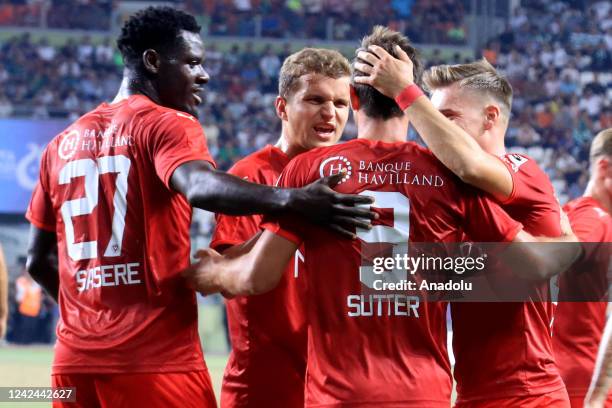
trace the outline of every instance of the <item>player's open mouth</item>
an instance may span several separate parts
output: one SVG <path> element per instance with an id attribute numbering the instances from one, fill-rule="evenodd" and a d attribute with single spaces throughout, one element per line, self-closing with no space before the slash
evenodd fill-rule
<path id="1" fill-rule="evenodd" d="M 322 125 L 318 125 L 314 126 L 314 129 L 318 136 L 325 138 L 330 138 L 334 136 L 336 127 L 330 124 L 320 124 Z"/>

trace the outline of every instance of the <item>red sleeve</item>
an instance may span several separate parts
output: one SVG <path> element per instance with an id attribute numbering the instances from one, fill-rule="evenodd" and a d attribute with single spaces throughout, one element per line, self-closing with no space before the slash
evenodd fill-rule
<path id="1" fill-rule="evenodd" d="M 152 149 L 152 155 L 157 175 L 169 189 L 170 187 L 170 179 L 175 169 L 182 164 L 190 161 L 199 160 L 204 160 L 216 166 L 208 150 L 204 133 L 200 123 L 193 117 L 189 115 L 172 111 L 163 114 L 156 126 L 152 135 L 154 139 L 150 145 Z"/>
<path id="2" fill-rule="evenodd" d="M 475 242 L 511 242 L 522 229 L 522 225 L 514 220 L 495 202 L 490 198 L 482 193 L 474 192 L 469 196 L 465 196 L 463 210 L 464 230 L 471 240 Z"/>
<path id="3" fill-rule="evenodd" d="M 523 204 L 544 203 L 549 203 L 550 197 L 555 195 L 550 181 L 534 160 L 526 156 L 518 154 L 508 154 L 499 158 L 504 164 L 508 170 L 512 178 L 513 184 L 513 188 L 509 197 L 500 204 L 504 205 L 525 203 Z"/>
<path id="4" fill-rule="evenodd" d="M 285 215 L 281 217 L 265 217 L 262 223 L 261 227 L 270 231 L 294 243 L 298 246 L 302 244 L 307 228 L 303 221 L 290 215 Z M 291 161 L 280 175 L 277 185 L 284 188 L 297 188 L 302 187 L 313 181 L 310 172 L 311 167 L 308 160 L 308 154 L 302 154 Z"/>
<path id="5" fill-rule="evenodd" d="M 53 232 L 56 230 L 56 221 L 55 214 L 51 199 L 48 192 L 47 169 L 47 151 L 46 149 L 42 156 L 39 174 L 39 179 L 33 191 L 31 199 L 26 214 L 26 218 L 34 225 L 38 228 Z"/>
<path id="6" fill-rule="evenodd" d="M 610 248 L 598 243 L 610 242 L 612 237 L 612 227 L 609 216 L 603 212 L 600 214 L 596 208 L 591 206 L 583 206 L 572 210 L 565 207 L 572 229 L 577 237 L 583 243 L 584 254 L 582 259 L 596 259 L 598 253 L 601 247 Z"/>
<path id="7" fill-rule="evenodd" d="M 237 216 L 233 216 L 222 214 L 215 214 L 216 226 L 211 240 L 210 247 L 216 250 L 222 250 L 226 248 L 246 241 L 260 231 L 260 225 L 263 220 L 263 215 Z M 228 173 L 252 182 L 262 182 L 257 177 L 253 177 L 253 171 L 259 171 L 246 163 L 239 163 L 230 169 Z"/>

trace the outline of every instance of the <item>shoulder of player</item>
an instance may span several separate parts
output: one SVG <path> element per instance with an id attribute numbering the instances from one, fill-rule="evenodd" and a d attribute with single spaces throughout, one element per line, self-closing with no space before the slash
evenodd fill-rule
<path id="1" fill-rule="evenodd" d="M 153 116 L 154 120 L 164 124 L 170 124 L 183 126 L 188 127 L 197 127 L 201 128 L 201 125 L 197 118 L 189 114 L 183 112 L 160 106 L 156 105 L 156 109 L 150 111 L 148 115 Z"/>
<path id="2" fill-rule="evenodd" d="M 536 160 L 527 155 L 514 153 L 509 153 L 502 157 L 502 160 L 509 165 L 514 180 L 520 180 L 523 186 L 528 186 L 528 189 L 536 191 L 549 196 L 556 202 L 554 189 L 551 180 L 542 168 L 538 164 Z"/>
<path id="3" fill-rule="evenodd" d="M 274 169 L 270 160 L 267 147 L 265 147 L 253 153 L 252 153 L 237 161 L 227 172 L 238 177 L 245 178 L 252 182 L 256 182 L 265 183 L 265 174 L 276 173 L 278 172 Z"/>
<path id="4" fill-rule="evenodd" d="M 545 176 L 547 177 L 544 171 L 533 158 L 527 155 L 519 153 L 508 153 L 500 158 L 509 165 L 516 174 L 526 174 L 536 176 Z"/>
<path id="5" fill-rule="evenodd" d="M 597 225 L 606 226 L 612 228 L 612 217 L 598 204 L 596 200 L 590 197 L 580 197 L 567 203 L 563 206 L 563 210 L 567 213 L 569 218 L 573 221 L 578 220 L 584 221 L 583 223 L 594 226 Z"/>
<path id="6" fill-rule="evenodd" d="M 196 128 L 203 129 L 197 118 L 187 113 L 159 105 L 146 98 L 132 96 L 129 101 L 127 107 L 132 110 L 133 117 L 143 126 L 151 126 L 158 129 L 162 128 L 172 129 L 176 127 L 185 128 Z"/>

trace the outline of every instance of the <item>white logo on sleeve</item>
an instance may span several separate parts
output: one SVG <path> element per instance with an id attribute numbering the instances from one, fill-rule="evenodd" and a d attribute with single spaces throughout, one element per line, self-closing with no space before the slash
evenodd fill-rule
<path id="1" fill-rule="evenodd" d="M 515 173 L 518 172 L 520 167 L 529 160 L 529 159 L 525 157 L 518 154 L 509 154 L 504 157 L 509 164 L 510 164 L 512 168 Z"/>

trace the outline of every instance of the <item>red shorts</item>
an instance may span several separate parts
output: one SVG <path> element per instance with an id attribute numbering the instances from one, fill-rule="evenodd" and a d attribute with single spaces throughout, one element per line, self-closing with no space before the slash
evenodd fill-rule
<path id="1" fill-rule="evenodd" d="M 76 402 L 53 402 L 53 408 L 72 408 L 76 407 L 93 408 L 151 407 L 155 408 L 178 407 L 216 408 L 217 404 L 208 371 L 190 371 L 192 372 L 169 373 L 98 374 L 58 374 L 52 375 L 52 387 L 76 387 Z"/>
<path id="2" fill-rule="evenodd" d="M 463 402 L 459 402 L 455 404 L 454 408 L 534 408 L 540 408 L 544 407 L 549 408 L 570 408 L 570 402 L 566 391 L 564 388 L 548 394 L 533 396 L 520 396 L 496 399 L 491 399 Z"/>

